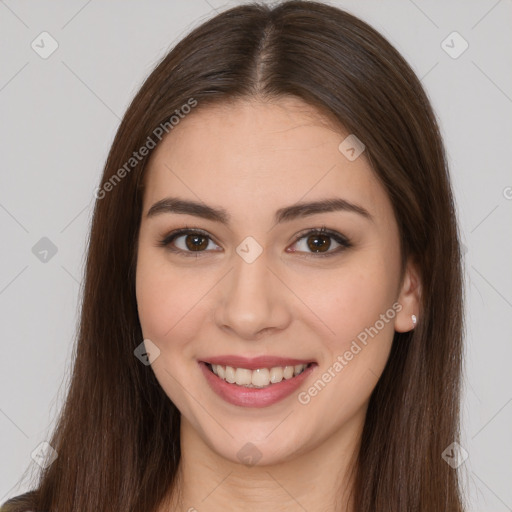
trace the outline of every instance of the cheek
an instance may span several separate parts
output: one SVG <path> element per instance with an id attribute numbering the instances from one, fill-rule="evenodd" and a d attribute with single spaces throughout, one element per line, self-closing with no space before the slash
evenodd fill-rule
<path id="1" fill-rule="evenodd" d="M 188 342 L 197 336 L 196 331 L 201 322 L 194 321 L 201 312 L 198 302 L 199 289 L 182 276 L 172 269 L 161 257 L 152 250 L 142 249 L 139 254 L 136 275 L 136 295 L 139 318 L 144 339 L 148 339 L 157 345 L 160 353 L 151 365 L 156 378 L 167 395 L 180 410 L 186 410 L 187 404 L 181 383 L 186 381 L 191 369 L 182 363 L 187 360 L 192 366 L 193 356 L 190 352 L 192 344 Z"/>
<path id="2" fill-rule="evenodd" d="M 339 268 L 328 273 L 324 271 L 295 281 L 301 285 L 294 289 L 298 297 L 304 297 L 304 301 L 317 320 L 321 321 L 322 329 L 325 334 L 325 339 L 332 348 L 337 347 L 342 348 L 360 333 L 374 324 L 392 305 L 395 299 L 396 283 L 394 268 L 389 262 L 375 258 L 358 256 L 354 260 Z M 392 322 L 388 322 L 383 330 L 389 334 L 393 329 Z"/>
<path id="3" fill-rule="evenodd" d="M 323 356 L 316 380 L 298 396 L 299 403 L 316 407 L 320 410 L 330 411 L 338 424 L 349 419 L 358 410 L 366 404 L 387 362 L 392 344 L 394 333 L 394 319 L 396 315 L 395 298 L 395 285 L 390 268 L 377 264 L 361 263 L 360 267 L 352 266 L 332 277 L 329 281 L 329 293 L 310 295 L 311 299 L 315 297 L 314 306 L 318 314 L 334 333 L 328 333 L 323 339 Z M 332 288 L 332 282 L 336 282 L 336 286 Z M 311 419 L 313 429 L 315 420 Z"/>
<path id="4" fill-rule="evenodd" d="M 169 271 L 153 248 L 149 248 L 142 243 L 139 247 L 136 275 L 136 295 L 139 317 L 144 337 L 159 342 L 159 346 L 166 336 L 172 329 L 180 310 L 180 303 L 183 304 L 183 298 L 180 281 L 171 278 Z"/>
<path id="5" fill-rule="evenodd" d="M 142 249 L 137 263 L 136 282 L 136 295 L 139 318 L 144 338 L 149 338 L 157 344 L 162 352 L 170 353 L 182 349 L 195 337 L 198 330 L 203 323 L 200 318 L 207 314 L 205 310 L 206 301 L 201 300 L 212 286 L 199 272 L 179 270 L 170 265 L 166 257 L 152 249 Z"/>

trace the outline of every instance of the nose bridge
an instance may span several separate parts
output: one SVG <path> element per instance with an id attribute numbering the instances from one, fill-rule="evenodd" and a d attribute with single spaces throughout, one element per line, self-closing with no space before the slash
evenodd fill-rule
<path id="1" fill-rule="evenodd" d="M 262 249 L 258 255 L 257 247 L 250 240 L 241 243 L 233 257 L 233 268 L 227 277 L 222 299 L 219 303 L 215 316 L 219 327 L 229 328 L 241 337 L 250 338 L 265 330 L 275 328 L 283 328 L 288 318 L 286 305 L 277 279 L 270 269 L 272 264 L 267 256 L 267 252 Z"/>

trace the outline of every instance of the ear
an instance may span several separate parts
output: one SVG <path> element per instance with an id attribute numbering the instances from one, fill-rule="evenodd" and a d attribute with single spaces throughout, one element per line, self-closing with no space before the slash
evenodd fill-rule
<path id="1" fill-rule="evenodd" d="M 403 307 L 396 316 L 394 326 L 396 332 L 407 332 L 412 330 L 415 326 L 412 315 L 416 316 L 418 322 L 420 319 L 420 312 L 419 308 L 421 295 L 421 281 L 417 266 L 411 259 L 407 264 L 397 302 Z"/>

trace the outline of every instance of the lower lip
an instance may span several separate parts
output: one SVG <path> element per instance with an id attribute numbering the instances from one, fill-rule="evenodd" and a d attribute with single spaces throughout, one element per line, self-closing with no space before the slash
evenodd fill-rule
<path id="1" fill-rule="evenodd" d="M 255 407 L 259 408 L 269 406 L 276 403 L 292 394 L 308 377 L 317 365 L 314 363 L 297 376 L 290 379 L 283 379 L 280 383 L 272 384 L 264 388 L 249 388 L 229 383 L 214 374 L 204 362 L 199 362 L 202 371 L 212 390 L 227 402 L 234 405 L 245 407 Z"/>

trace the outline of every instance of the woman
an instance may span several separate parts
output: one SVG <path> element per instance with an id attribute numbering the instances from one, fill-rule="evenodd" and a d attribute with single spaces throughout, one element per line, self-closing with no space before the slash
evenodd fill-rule
<path id="1" fill-rule="evenodd" d="M 463 511 L 457 472 L 441 456 L 459 437 L 459 398 L 462 351 L 462 279 L 457 224 L 444 150 L 432 108 L 416 76 L 395 49 L 371 27 L 340 9 L 314 2 L 290 1 L 274 6 L 249 4 L 223 12 L 191 32 L 163 59 L 138 92 L 119 127 L 99 186 L 90 239 L 76 361 L 67 400 L 50 444 L 59 456 L 43 471 L 35 490 L 5 504 L 1 511 L 74 511 L 267 510 L 269 505 L 282 510 L 377 511 Z"/>

